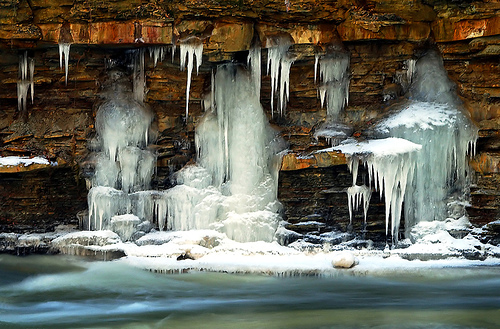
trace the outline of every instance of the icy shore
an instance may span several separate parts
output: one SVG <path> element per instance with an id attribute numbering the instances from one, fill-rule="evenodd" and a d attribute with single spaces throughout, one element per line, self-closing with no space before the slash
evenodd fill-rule
<path id="1" fill-rule="evenodd" d="M 334 276 L 344 271 L 353 275 L 404 273 L 437 268 L 483 266 L 500 266 L 500 247 L 482 243 L 471 234 L 461 239 L 454 238 L 443 230 L 438 230 L 405 248 L 380 250 L 367 248 L 357 249 L 350 247 L 348 242 L 337 245 L 315 245 L 307 243 L 296 242 L 288 246 L 282 246 L 275 242 L 253 242 L 241 243 L 228 239 L 224 234 L 211 230 L 152 232 L 134 242 L 122 242 L 118 235 L 110 231 L 78 231 L 64 226 L 54 232 L 39 234 L 28 234 L 0 233 L 0 252 L 21 254 L 34 253 L 60 253 L 86 257 L 99 260 L 113 260 L 126 263 L 141 269 L 162 273 L 181 273 L 195 271 L 273 275 L 280 276 L 310 275 L 323 276 Z M 342 254 L 355 257 L 356 266 L 346 269 L 333 267 L 332 262 Z"/>

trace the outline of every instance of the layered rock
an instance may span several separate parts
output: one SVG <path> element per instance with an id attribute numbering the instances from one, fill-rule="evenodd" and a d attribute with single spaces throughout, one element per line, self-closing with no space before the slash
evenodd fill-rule
<path id="1" fill-rule="evenodd" d="M 314 151 L 327 145 L 325 140 L 314 139 L 314 133 L 327 115 L 318 98 L 314 74 L 315 54 L 326 52 L 333 47 L 350 53 L 350 97 L 344 120 L 353 124 L 356 137 L 363 138 L 363 131 L 387 112 L 405 89 L 396 78 L 405 73 L 405 61 L 417 57 L 428 48 L 439 48 L 450 77 L 457 85 L 459 94 L 480 130 L 476 156 L 472 161 L 471 205 L 468 210 L 473 223 L 481 226 L 499 217 L 500 193 L 497 183 L 500 179 L 500 65 L 500 4 L 493 1 L 475 1 L 415 0 L 403 2 L 390 0 L 342 1 L 281 0 L 203 1 L 67 1 L 18 0 L 0 2 L 0 104 L 1 155 L 41 155 L 59 164 L 58 168 L 43 168 L 13 175 L 8 168 L 0 168 L 1 181 L 33 181 L 33 186 L 48 186 L 45 199 L 37 200 L 36 188 L 25 194 L 30 184 L 11 186 L 3 184 L 4 205 L 0 219 L 3 230 L 43 230 L 50 227 L 52 222 L 76 222 L 75 213 L 86 209 L 84 179 L 86 170 L 94 164 L 88 157 L 87 142 L 94 134 L 94 118 L 107 60 L 126 63 L 127 49 L 176 45 L 190 38 L 196 38 L 204 44 L 204 62 L 198 75 L 192 77 L 190 96 L 190 116 L 185 118 L 186 73 L 180 72 L 178 51 L 171 63 L 170 54 L 155 66 L 153 59 L 146 56 L 146 103 L 155 112 L 159 136 L 157 143 L 158 170 L 152 187 L 167 188 L 171 186 L 169 175 L 194 159 L 194 128 L 202 113 L 201 101 L 210 89 L 211 70 L 220 62 L 230 60 L 245 63 L 248 50 L 256 43 L 268 48 L 268 41 L 279 36 L 290 40 L 294 60 L 290 74 L 290 97 L 284 117 L 271 116 L 270 77 L 264 73 L 262 77 L 261 101 L 271 121 L 288 142 L 291 153 L 284 157 L 281 170 L 279 194 L 290 228 L 302 234 L 320 234 L 332 228 L 348 229 L 347 189 L 350 184 L 345 158 L 338 154 L 310 155 Z M 35 63 L 33 104 L 29 100 L 26 112 L 17 110 L 18 57 L 24 50 Z M 379 200 L 373 197 L 369 233 L 383 235 L 383 208 Z M 64 83 L 64 70 L 59 67 L 58 43 L 71 43 L 68 84 Z M 68 194 L 57 190 L 58 185 L 66 186 Z M 67 205 L 62 208 L 50 207 L 56 203 Z M 263 68 L 268 60 L 263 51 Z"/>

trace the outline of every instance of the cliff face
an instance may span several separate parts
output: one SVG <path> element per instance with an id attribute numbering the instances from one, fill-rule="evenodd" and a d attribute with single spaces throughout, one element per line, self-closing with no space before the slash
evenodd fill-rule
<path id="1" fill-rule="evenodd" d="M 158 167 L 154 188 L 167 188 L 171 184 L 169 176 L 194 158 L 194 128 L 202 113 L 200 102 L 210 87 L 211 69 L 226 59 L 246 63 L 246 54 L 255 42 L 267 47 L 266 40 L 282 35 L 293 41 L 292 50 L 296 58 L 290 71 L 290 97 L 284 117 L 270 115 L 270 77 L 263 73 L 261 100 L 271 122 L 288 142 L 291 153 L 285 156 L 281 170 L 279 193 L 290 228 L 300 232 L 322 232 L 337 226 L 345 230 L 349 222 L 345 189 L 351 183 L 344 156 L 333 154 L 304 159 L 299 156 L 327 146 L 326 141 L 313 138 L 315 128 L 325 119 L 326 111 L 318 101 L 314 72 L 315 54 L 334 46 L 350 53 L 350 100 L 345 112 L 346 120 L 354 125 L 355 133 L 363 130 L 370 122 L 386 112 L 402 93 L 402 87 L 395 82 L 404 71 L 405 60 L 417 57 L 428 48 L 437 48 L 441 53 L 450 78 L 457 84 L 457 92 L 480 129 L 476 155 L 471 161 L 471 204 L 468 210 L 471 221 L 478 226 L 498 219 L 500 207 L 500 58 L 500 3 L 496 1 L 369 0 L 349 1 L 279 0 L 167 1 L 81 1 L 12 0 L 0 2 L 0 119 L 1 155 L 42 155 L 58 163 L 57 167 L 0 168 L 1 190 L 0 231 L 46 230 L 61 222 L 76 222 L 75 214 L 86 208 L 86 190 L 83 179 L 88 163 L 87 141 L 94 135 L 94 117 L 106 71 L 105 60 L 125 61 L 131 49 L 177 44 L 194 36 L 204 43 L 203 64 L 198 75 L 193 74 L 190 96 L 190 115 L 186 121 L 184 110 L 187 75 L 179 70 L 179 53 L 170 61 L 169 56 L 157 65 L 146 55 L 146 103 L 155 112 L 159 136 L 157 143 Z M 26 50 L 26 57 L 34 59 L 34 101 L 28 100 L 26 110 L 18 107 L 17 87 L 19 60 Z M 383 203 L 373 198 L 368 231 L 375 235 L 382 234 Z M 71 43 L 68 81 L 66 86 L 64 70 L 60 68 L 58 43 Z M 301 226 L 297 223 L 313 220 L 323 224 Z M 263 67 L 268 60 L 263 51 Z"/>

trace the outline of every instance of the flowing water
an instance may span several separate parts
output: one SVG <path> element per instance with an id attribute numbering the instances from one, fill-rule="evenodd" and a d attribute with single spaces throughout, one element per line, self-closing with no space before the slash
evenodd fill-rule
<path id="1" fill-rule="evenodd" d="M 500 321 L 500 280 L 498 267 L 481 267 L 426 269 L 402 276 L 397 273 L 360 276 L 342 275 L 334 277 L 280 277 L 215 273 L 191 273 L 172 275 L 157 274 L 130 267 L 122 262 L 84 262 L 80 259 L 57 256 L 31 256 L 24 258 L 0 255 L 0 328 L 7 328 L 497 328 Z"/>

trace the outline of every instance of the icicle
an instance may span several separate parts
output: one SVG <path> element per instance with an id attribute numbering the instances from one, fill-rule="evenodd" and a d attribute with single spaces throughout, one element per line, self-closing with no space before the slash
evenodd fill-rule
<path id="1" fill-rule="evenodd" d="M 316 54 L 315 56 L 314 73 L 314 81 L 316 84 L 317 78 L 318 64 L 320 55 Z"/>
<path id="2" fill-rule="evenodd" d="M 405 63 L 407 78 L 407 83 L 410 84 L 412 83 L 413 77 L 415 73 L 416 61 L 415 59 L 407 59 Z"/>
<path id="3" fill-rule="evenodd" d="M 63 56 L 64 58 L 65 78 L 65 84 L 67 85 L 69 67 L 69 63 L 70 49 L 71 44 L 69 43 L 59 43 L 60 66 L 61 70 L 62 69 L 63 65 Z"/>
<path id="4" fill-rule="evenodd" d="M 194 57 L 196 57 L 196 69 L 197 75 L 202 62 L 203 43 L 199 41 L 195 43 L 191 42 L 185 42 L 180 44 L 180 66 L 183 71 L 186 67 L 186 56 L 187 58 L 187 74 L 186 101 L 186 120 L 189 113 L 189 95 L 191 83 L 191 78 L 194 62 Z"/>
<path id="5" fill-rule="evenodd" d="M 247 63 L 250 66 L 251 70 L 252 79 L 254 82 L 257 97 L 260 101 L 261 79 L 261 48 L 259 47 L 253 47 L 249 52 Z"/>
<path id="6" fill-rule="evenodd" d="M 368 210 L 372 192 L 371 189 L 364 185 L 360 186 L 354 185 L 347 189 L 348 199 L 348 203 L 350 218 L 350 223 L 352 223 L 353 214 L 353 210 L 357 211 L 362 202 L 363 203 L 364 223 L 366 226 L 367 216 Z"/>
<path id="7" fill-rule="evenodd" d="M 370 140 L 358 143 L 349 142 L 332 148 L 338 150 L 350 157 L 349 164 L 353 171 L 353 174 L 358 172 L 356 164 L 359 158 L 367 165 L 370 176 L 370 181 L 374 180 L 375 188 L 379 189 L 381 196 L 384 196 L 385 202 L 386 236 L 390 234 L 395 242 L 397 242 L 400 223 L 402 205 L 408 183 L 413 179 L 413 172 L 416 165 L 416 155 L 422 146 L 400 138 L 386 138 L 388 139 Z M 350 203 L 354 197 L 360 198 L 360 190 L 354 186 L 348 193 Z M 363 195 L 365 203 L 369 199 L 367 192 Z M 367 207 L 365 211 L 367 214 Z"/>
<path id="8" fill-rule="evenodd" d="M 327 109 L 327 114 L 331 120 L 336 120 L 338 117 L 340 112 L 348 105 L 349 95 L 349 53 L 338 52 L 323 57 L 315 56 L 315 82 L 317 78 L 316 74 L 318 63 L 319 65 L 319 77 L 320 85 L 318 88 L 322 108 L 326 102 Z"/>
<path id="9" fill-rule="evenodd" d="M 268 49 L 267 73 L 271 75 L 271 107 L 272 115 L 274 115 L 274 94 L 279 90 L 279 113 L 283 117 L 287 101 L 289 98 L 289 75 L 291 66 L 293 62 L 293 59 L 289 58 L 287 53 L 288 49 L 291 44 L 288 39 L 279 39 L 274 42 L 276 45 Z"/>
<path id="10" fill-rule="evenodd" d="M 133 64 L 133 87 L 134 99 L 142 104 L 144 102 L 145 92 L 146 87 L 145 68 L 144 49 L 139 49 L 134 51 Z"/>
<path id="11" fill-rule="evenodd" d="M 29 79 L 30 83 L 31 95 L 32 105 L 34 101 L 34 74 L 35 62 L 33 58 L 30 58 L 29 61 L 29 74 L 30 78 Z"/>
<path id="12" fill-rule="evenodd" d="M 27 108 L 27 104 L 28 92 L 31 87 L 31 99 L 33 104 L 34 98 L 34 72 L 35 64 L 34 59 L 28 57 L 26 50 L 23 55 L 20 55 L 19 60 L 19 69 L 17 85 L 18 109 L 21 112 L 25 112 Z"/>

